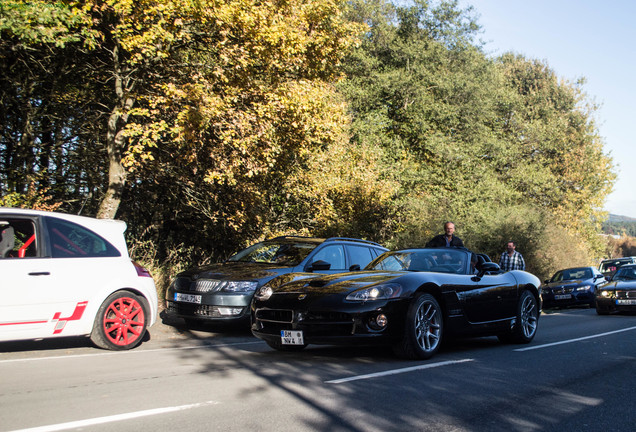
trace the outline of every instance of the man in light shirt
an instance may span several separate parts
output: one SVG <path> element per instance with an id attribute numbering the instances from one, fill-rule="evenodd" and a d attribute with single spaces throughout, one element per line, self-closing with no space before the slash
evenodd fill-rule
<path id="1" fill-rule="evenodd" d="M 514 249 L 516 249 L 516 245 L 513 241 L 509 241 L 506 247 L 506 251 L 502 253 L 499 263 L 500 268 L 504 271 L 519 270 L 525 270 L 525 262 L 521 254 Z"/>

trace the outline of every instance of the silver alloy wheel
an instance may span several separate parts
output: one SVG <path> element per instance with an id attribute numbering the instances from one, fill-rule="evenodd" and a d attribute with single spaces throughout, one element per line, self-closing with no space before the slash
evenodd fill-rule
<path id="1" fill-rule="evenodd" d="M 521 306 L 521 326 L 523 333 L 526 338 L 532 338 L 537 329 L 538 319 L 536 299 L 530 294 L 525 297 Z"/>
<path id="2" fill-rule="evenodd" d="M 441 313 L 436 304 L 426 299 L 419 307 L 416 314 L 414 323 L 416 340 L 421 349 L 428 352 L 435 350 L 440 341 L 441 325 Z"/>

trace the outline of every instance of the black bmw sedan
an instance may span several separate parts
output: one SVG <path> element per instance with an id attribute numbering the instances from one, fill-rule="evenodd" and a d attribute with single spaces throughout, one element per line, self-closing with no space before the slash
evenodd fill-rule
<path id="1" fill-rule="evenodd" d="M 562 269 L 556 272 L 551 279 L 546 280 L 542 288 L 542 298 L 544 308 L 563 307 L 577 305 L 588 305 L 594 308 L 595 294 L 597 288 L 607 282 L 605 278 L 601 272 L 592 266 Z"/>
<path id="2" fill-rule="evenodd" d="M 599 315 L 606 315 L 612 312 L 636 312 L 636 265 L 624 265 L 618 269 L 612 277 L 611 281 L 600 288 L 596 294 L 596 310 Z"/>
<path id="3" fill-rule="evenodd" d="M 534 275 L 523 271 L 500 272 L 497 264 L 479 259 L 478 255 L 463 248 L 439 248 L 435 249 L 412 249 L 387 252 L 373 261 L 361 272 L 322 276 L 304 273 L 287 275 L 276 278 L 258 289 L 251 304 L 252 322 L 252 333 L 277 350 L 288 351 L 301 350 L 309 344 L 390 344 L 398 356 L 415 359 L 428 359 L 437 352 L 443 339 L 451 335 L 472 336 L 495 335 L 504 342 L 529 343 L 536 334 L 541 305 L 539 290 L 540 282 Z"/>

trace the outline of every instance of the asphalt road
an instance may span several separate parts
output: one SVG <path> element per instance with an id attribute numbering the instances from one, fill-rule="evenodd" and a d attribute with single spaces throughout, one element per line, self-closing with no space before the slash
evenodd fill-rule
<path id="1" fill-rule="evenodd" d="M 428 361 L 406 361 L 395 358 L 390 350 L 382 348 L 329 347 L 311 346 L 299 353 L 277 353 L 242 329 L 208 328 L 204 331 L 187 331 L 177 320 L 175 328 L 159 323 L 150 329 L 150 338 L 133 351 L 115 353 L 92 348 L 86 339 L 7 343 L 0 343 L 0 431 L 30 430 L 137 431 L 487 431 L 636 431 L 636 315 L 597 316 L 593 309 L 570 309 L 542 314 L 536 339 L 529 345 L 503 345 L 495 338 L 468 339 L 446 344 L 438 355 Z"/>

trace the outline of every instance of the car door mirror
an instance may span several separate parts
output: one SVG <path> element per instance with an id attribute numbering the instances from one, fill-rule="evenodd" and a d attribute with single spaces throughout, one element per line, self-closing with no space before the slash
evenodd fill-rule
<path id="1" fill-rule="evenodd" d="M 500 271 L 500 269 L 499 265 L 493 262 L 485 262 L 481 263 L 477 263 L 476 267 L 479 273 L 478 272 L 478 277 L 482 277 L 484 274 L 489 273 L 495 273 Z"/>
<path id="2" fill-rule="evenodd" d="M 477 269 L 481 271 L 499 271 L 500 269 L 499 265 L 493 262 L 484 262 L 482 263 L 478 263 L 477 265 Z"/>
<path id="3" fill-rule="evenodd" d="M 359 271 L 361 268 L 359 264 L 352 264 L 354 265 L 350 266 L 349 271 L 353 272 L 354 271 Z"/>
<path id="4" fill-rule="evenodd" d="M 310 264 L 307 270 L 307 271 L 311 272 L 316 271 L 321 271 L 328 270 L 331 268 L 331 264 L 325 261 L 321 260 L 317 260 Z"/>

